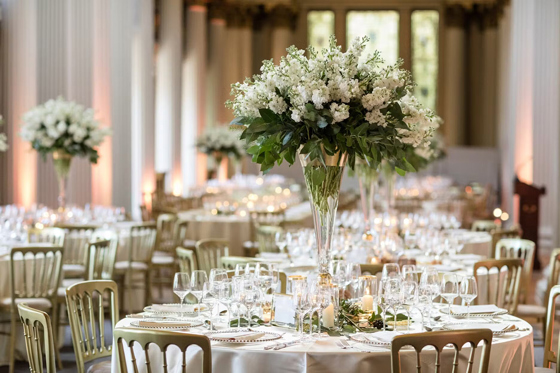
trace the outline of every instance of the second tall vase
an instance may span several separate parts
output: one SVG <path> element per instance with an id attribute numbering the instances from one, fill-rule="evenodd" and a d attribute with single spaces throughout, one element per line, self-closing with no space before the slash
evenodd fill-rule
<path id="1" fill-rule="evenodd" d="M 335 222 L 339 199 L 340 187 L 345 166 L 347 159 L 347 154 L 339 152 L 332 155 L 327 155 L 323 148 L 323 153 L 324 165 L 318 160 L 309 161 L 309 154 L 299 154 L 300 160 L 303 167 L 304 176 L 311 204 L 315 230 L 319 272 L 319 284 L 329 284 L 331 281 L 331 276 L 328 271 L 331 258 L 331 249 Z"/>

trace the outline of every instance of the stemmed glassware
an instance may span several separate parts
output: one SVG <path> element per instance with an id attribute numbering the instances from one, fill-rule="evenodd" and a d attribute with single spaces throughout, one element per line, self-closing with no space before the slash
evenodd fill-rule
<path id="1" fill-rule="evenodd" d="M 174 274 L 173 291 L 180 299 L 180 303 L 181 315 L 183 312 L 183 308 L 184 300 L 189 293 L 191 288 L 190 277 L 188 273 L 184 272 L 178 272 Z"/>
<path id="2" fill-rule="evenodd" d="M 400 269 L 398 264 L 396 263 L 387 263 L 383 265 L 382 275 L 382 279 L 385 280 L 395 277 L 400 277 Z"/>
<path id="3" fill-rule="evenodd" d="M 219 302 L 225 305 L 227 310 L 227 324 L 229 328 L 231 320 L 231 307 L 234 300 L 234 291 L 233 280 L 227 280 L 222 282 L 219 286 L 218 293 Z"/>
<path id="4" fill-rule="evenodd" d="M 293 286 L 292 302 L 293 306 L 296 311 L 298 317 L 299 333 L 301 339 L 305 338 L 304 337 L 304 315 L 308 312 L 310 308 L 310 304 L 308 296 L 307 282 L 304 280 L 297 280 L 299 281 L 294 281 Z"/>
<path id="5" fill-rule="evenodd" d="M 448 318 L 451 319 L 451 306 L 455 298 L 459 297 L 459 292 L 457 276 L 456 274 L 446 273 L 442 275 L 441 287 L 441 291 L 440 295 L 447 301 L 448 305 Z"/>
<path id="6" fill-rule="evenodd" d="M 259 288 L 255 284 L 252 275 L 246 275 L 243 279 L 243 291 L 244 295 L 243 297 L 244 305 L 246 306 L 247 310 L 248 326 L 251 327 L 251 315 L 253 308 L 260 300 L 260 296 L 261 292 Z"/>
<path id="7" fill-rule="evenodd" d="M 359 278 L 361 274 L 361 269 L 360 264 L 356 263 L 348 263 L 347 268 L 347 276 L 348 285 L 351 285 L 352 293 L 352 298 L 356 298 L 359 284 Z"/>
<path id="8" fill-rule="evenodd" d="M 411 281 L 417 283 L 418 283 L 419 279 L 418 278 L 418 272 L 415 265 L 409 265 L 411 264 L 407 265 L 403 265 L 402 268 L 402 273 L 403 281 Z"/>
<path id="9" fill-rule="evenodd" d="M 428 308 L 428 322 L 430 325 L 431 314 L 431 310 L 433 307 L 433 303 L 434 299 L 440 295 L 440 284 L 439 275 L 436 269 L 432 267 L 425 267 L 423 272 L 421 276 L 419 288 L 420 292 L 424 295 L 429 297 L 430 302 Z"/>
<path id="10" fill-rule="evenodd" d="M 202 302 L 208 309 L 210 316 L 209 318 L 210 324 L 209 330 L 213 330 L 213 314 L 214 308 L 218 300 L 218 289 L 219 284 L 217 283 L 205 282 L 203 285 Z"/>
<path id="11" fill-rule="evenodd" d="M 203 294 L 204 287 L 204 283 L 208 282 L 208 278 L 206 272 L 202 270 L 196 270 L 192 272 L 191 281 L 191 289 L 190 293 L 196 298 L 198 307 L 198 317 L 200 317 L 201 311 L 201 306 L 200 306 Z"/>
<path id="12" fill-rule="evenodd" d="M 275 237 L 275 242 L 281 252 L 285 252 L 286 247 L 288 243 L 287 240 L 287 233 L 283 231 L 278 231 L 280 232 L 276 232 Z"/>
<path id="13" fill-rule="evenodd" d="M 460 285 L 460 296 L 467 305 L 467 320 L 470 320 L 470 304 L 477 296 L 477 285 L 476 278 L 471 275 L 467 275 L 462 278 Z"/>

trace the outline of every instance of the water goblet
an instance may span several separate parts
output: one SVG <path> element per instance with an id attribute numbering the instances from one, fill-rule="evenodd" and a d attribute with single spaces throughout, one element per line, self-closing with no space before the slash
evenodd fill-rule
<path id="1" fill-rule="evenodd" d="M 455 298 L 459 297 L 459 292 L 457 276 L 456 274 L 448 273 L 444 273 L 442 277 L 440 295 L 447 301 L 448 305 L 448 319 L 451 320 L 451 305 Z"/>
<path id="2" fill-rule="evenodd" d="M 191 281 L 191 293 L 195 297 L 197 301 L 198 311 L 198 317 L 200 317 L 201 311 L 201 305 L 200 305 L 203 293 L 204 285 L 205 282 L 208 282 L 208 280 L 206 272 L 202 270 L 196 270 L 192 272 Z"/>
<path id="3" fill-rule="evenodd" d="M 470 320 L 470 304 L 477 296 L 477 284 L 476 279 L 473 275 L 469 275 L 463 277 L 460 284 L 460 296 L 467 305 L 467 320 Z"/>
<path id="4" fill-rule="evenodd" d="M 191 286 L 190 285 L 190 277 L 188 273 L 184 272 L 178 272 L 174 274 L 173 291 L 180 299 L 180 311 L 182 315 L 183 309 L 184 300 L 190 291 Z"/>
<path id="5" fill-rule="evenodd" d="M 216 304 L 218 300 L 217 298 L 218 296 L 217 292 L 218 288 L 218 284 L 216 283 L 205 282 L 203 286 L 203 290 L 201 302 L 206 306 L 210 315 L 209 319 L 210 323 L 209 330 L 213 330 L 213 312 Z"/>

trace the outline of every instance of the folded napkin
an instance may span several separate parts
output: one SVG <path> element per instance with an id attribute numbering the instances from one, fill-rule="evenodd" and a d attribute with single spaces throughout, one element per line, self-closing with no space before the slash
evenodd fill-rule
<path id="1" fill-rule="evenodd" d="M 137 323 L 141 327 L 183 327 L 187 328 L 193 325 L 189 322 L 171 321 L 142 321 L 142 320 Z"/>
<path id="2" fill-rule="evenodd" d="M 182 309 L 182 311 L 180 305 L 164 304 L 153 304 L 151 307 L 152 311 L 156 312 L 177 313 L 182 312 L 191 313 L 198 312 L 198 307 L 200 306 L 202 310 L 206 309 L 204 305 L 184 305 Z"/>
<path id="3" fill-rule="evenodd" d="M 222 339 L 227 339 L 232 341 L 243 340 L 247 340 L 251 341 L 253 340 L 257 340 L 263 337 L 267 333 L 261 332 L 239 332 L 237 333 L 224 333 L 216 334 L 215 337 Z"/>
<path id="4" fill-rule="evenodd" d="M 470 311 L 471 314 L 482 314 L 493 313 L 505 310 L 494 305 L 474 305 L 469 308 L 465 306 L 452 306 L 451 310 L 451 314 L 466 314 Z"/>

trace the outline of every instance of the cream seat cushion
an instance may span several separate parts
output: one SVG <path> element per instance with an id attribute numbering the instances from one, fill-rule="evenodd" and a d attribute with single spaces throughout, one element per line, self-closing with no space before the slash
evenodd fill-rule
<path id="1" fill-rule="evenodd" d="M 129 266 L 129 262 L 127 261 L 120 261 L 115 263 L 115 272 L 121 274 L 128 270 Z M 146 263 L 142 262 L 132 262 L 131 266 L 133 270 L 144 271 L 148 270 L 148 266 Z"/>
<path id="2" fill-rule="evenodd" d="M 17 298 L 15 301 L 16 305 L 19 304 L 24 303 L 33 308 L 35 308 L 46 312 L 51 310 L 52 306 L 51 301 L 45 298 Z M 6 309 L 10 309 L 12 301 L 11 297 L 9 298 L 2 298 L 0 301 L 0 307 Z"/>
<path id="3" fill-rule="evenodd" d="M 63 277 L 66 278 L 70 278 L 83 277 L 85 272 L 85 267 L 84 265 L 76 264 L 63 264 L 62 270 L 63 272 Z"/>

